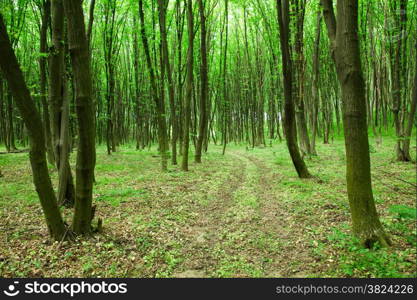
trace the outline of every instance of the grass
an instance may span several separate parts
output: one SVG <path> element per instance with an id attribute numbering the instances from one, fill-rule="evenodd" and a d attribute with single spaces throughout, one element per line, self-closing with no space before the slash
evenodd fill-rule
<path id="1" fill-rule="evenodd" d="M 385 229 L 391 236 L 394 245 L 387 249 L 362 249 L 351 235 L 345 176 L 344 141 L 338 137 L 329 145 L 317 144 L 318 156 L 306 159 L 309 169 L 317 178 L 303 181 L 297 177 L 284 143 L 274 142 L 272 147 L 245 149 L 245 145 L 228 144 L 225 156 L 221 155 L 222 146 L 211 145 L 201 164 L 191 163 L 189 172 L 181 172 L 178 166 L 169 166 L 169 172 L 161 173 L 159 159 L 155 147 L 148 151 L 136 151 L 130 144 L 108 157 L 103 146 L 97 148 L 96 183 L 94 187 L 94 201 L 97 206 L 96 215 L 104 220 L 104 232 L 91 238 L 80 238 L 74 243 L 53 243 L 49 241 L 38 199 L 32 183 L 31 172 L 27 153 L 8 154 L 0 155 L 0 167 L 4 176 L 0 179 L 0 277 L 236 277 L 416 277 L 415 189 L 404 181 L 416 183 L 415 164 L 394 162 L 394 139 L 384 135 L 382 145 L 377 145 L 371 136 L 373 187 L 376 205 Z M 64 208 L 62 212 L 67 223 L 71 223 L 72 211 Z M 57 185 L 57 172 L 50 166 L 53 183 Z M 71 166 L 75 165 L 75 152 L 71 157 Z"/>

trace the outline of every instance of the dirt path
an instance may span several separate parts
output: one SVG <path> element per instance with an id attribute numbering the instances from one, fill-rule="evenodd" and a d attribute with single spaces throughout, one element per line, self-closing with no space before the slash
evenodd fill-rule
<path id="1" fill-rule="evenodd" d="M 216 191 L 215 196 L 207 205 L 198 207 L 199 218 L 184 231 L 191 241 L 182 251 L 189 256 L 173 276 L 180 277 L 198 277 L 225 276 L 238 270 L 242 272 L 241 276 L 294 277 L 301 277 L 306 276 L 306 269 L 309 262 L 309 246 L 303 238 L 303 228 L 297 219 L 296 215 L 291 214 L 291 209 L 286 202 L 281 201 L 286 197 L 284 187 L 279 185 L 282 176 L 270 167 L 260 158 L 243 151 L 228 152 L 227 158 L 234 161 L 233 167 L 229 171 L 229 175 Z"/>
<path id="2" fill-rule="evenodd" d="M 261 219 L 259 229 L 276 236 L 276 238 L 282 241 L 280 254 L 274 258 L 274 259 L 265 271 L 270 275 L 280 277 L 303 277 L 307 276 L 306 270 L 309 266 L 305 264 L 311 262 L 309 244 L 304 238 L 304 232 L 306 224 L 299 223 L 297 216 L 291 213 L 294 207 L 288 202 L 282 201 L 285 196 L 285 187 L 280 185 L 281 177 L 279 173 L 274 171 L 262 160 L 257 157 L 248 155 L 243 156 L 256 166 L 259 178 L 257 189 L 259 193 L 260 207 L 259 213 Z"/>
<path id="3" fill-rule="evenodd" d="M 245 184 L 246 176 L 246 166 L 244 160 L 237 158 L 235 167 L 231 170 L 227 180 L 216 190 L 215 195 L 207 205 L 202 207 L 196 212 L 199 216 L 196 222 L 191 224 L 185 230 L 187 236 L 191 237 L 190 242 L 184 249 L 184 253 L 192 254 L 192 257 L 186 261 L 182 267 L 185 271 L 174 274 L 175 277 L 208 277 L 208 268 L 216 264 L 217 260 L 213 254 L 213 248 L 220 243 L 222 238 L 220 232 L 229 225 L 225 216 L 230 207 L 233 206 L 234 192 Z"/>

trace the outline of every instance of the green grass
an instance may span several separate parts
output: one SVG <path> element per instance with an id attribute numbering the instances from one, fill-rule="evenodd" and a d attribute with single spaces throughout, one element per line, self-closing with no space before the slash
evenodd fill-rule
<path id="1" fill-rule="evenodd" d="M 133 145 L 126 145 L 111 156 L 107 155 L 103 146 L 97 147 L 96 183 L 94 187 L 94 203 L 97 207 L 96 216 L 103 219 L 103 233 L 90 238 L 80 238 L 74 243 L 53 243 L 49 241 L 37 195 L 33 186 L 27 153 L 0 155 L 0 166 L 4 176 L 0 180 L 0 276 L 60 277 L 174 277 L 183 273 L 210 277 L 416 277 L 415 189 L 404 181 L 416 182 L 414 164 L 394 162 L 394 139 L 383 134 L 383 142 L 378 146 L 370 136 L 374 197 L 384 227 L 394 243 L 389 249 L 361 249 L 351 234 L 345 177 L 344 140 L 336 135 L 332 144 L 324 145 L 318 139 L 317 146 L 318 156 L 305 159 L 310 171 L 317 179 L 300 180 L 297 176 L 284 142 L 273 142 L 272 146 L 246 149 L 246 145 L 229 144 L 223 157 L 221 145 L 211 145 L 201 164 L 195 164 L 190 153 L 190 172 L 182 172 L 178 166 L 169 165 L 169 172 L 160 173 L 160 163 L 155 146 L 149 151 L 136 151 Z M 72 210 L 61 209 L 67 223 L 71 224 Z M 57 172 L 50 165 L 52 184 L 57 185 Z M 71 167 L 75 168 L 75 153 L 71 154 Z"/>

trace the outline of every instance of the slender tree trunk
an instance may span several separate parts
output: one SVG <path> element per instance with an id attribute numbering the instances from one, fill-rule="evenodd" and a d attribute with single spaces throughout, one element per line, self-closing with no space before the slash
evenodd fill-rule
<path id="1" fill-rule="evenodd" d="M 92 81 L 90 61 L 90 53 L 85 29 L 84 18 L 81 0 L 64 0 L 65 15 L 67 19 L 69 47 L 69 51 L 71 58 L 72 68 L 74 76 L 76 104 L 76 110 L 78 121 L 78 145 L 76 169 L 76 189 L 75 207 L 72 228 L 76 234 L 89 234 L 91 231 L 91 222 L 93 217 L 92 204 L 93 185 L 95 158 L 95 138 L 94 111 Z"/>
<path id="2" fill-rule="evenodd" d="M 403 100 L 404 91 L 403 90 L 404 84 L 405 70 L 403 62 L 405 60 L 404 53 L 404 49 L 406 49 L 406 43 L 405 39 L 406 33 L 406 12 L 407 0 L 399 0 L 398 2 L 400 6 L 398 11 L 396 8 L 392 13 L 394 14 L 393 18 L 397 20 L 396 24 L 397 28 L 390 29 L 395 33 L 399 35 L 397 42 L 393 51 L 395 55 L 391 58 L 393 63 L 392 78 L 392 93 L 393 105 L 392 109 L 394 117 L 394 122 L 397 139 L 396 148 L 396 159 L 399 161 L 406 161 L 410 160 L 406 157 L 402 147 L 404 138 L 403 134 L 402 111 L 405 107 L 406 103 Z M 400 16 L 396 16 L 399 12 Z"/>
<path id="3" fill-rule="evenodd" d="M 26 126 L 30 143 L 30 154 L 29 156 L 31 164 L 34 184 L 40 200 L 50 234 L 53 239 L 59 241 L 65 238 L 66 230 L 60 211 L 58 207 L 55 195 L 49 175 L 46 159 L 45 142 L 45 138 L 41 119 L 34 102 L 27 87 L 10 42 L 3 19 L 3 15 L 0 13 L 0 68 L 4 77 L 8 83 L 9 87 L 13 94 L 18 108 Z"/>
<path id="4" fill-rule="evenodd" d="M 42 15 L 42 19 L 40 35 L 40 51 L 41 55 L 39 59 L 40 75 L 40 89 L 43 117 L 43 123 L 45 135 L 46 143 L 47 155 L 49 163 L 54 164 L 55 160 L 54 153 L 52 145 L 52 141 L 50 121 L 46 87 L 47 81 L 46 65 L 47 47 L 47 36 L 48 22 L 49 24 L 51 10 L 50 9 L 50 1 L 48 0 L 43 1 Z"/>
<path id="5" fill-rule="evenodd" d="M 229 19 L 228 17 L 229 13 L 228 6 L 228 0 L 225 0 L 225 13 L 224 17 L 225 35 L 224 57 L 223 64 L 223 121 L 223 132 L 222 136 L 223 142 L 223 148 L 222 153 L 224 156 L 228 140 L 228 122 L 229 106 L 227 86 L 227 65 L 228 43 L 228 23 Z M 255 141 L 255 136 L 254 139 Z"/>
<path id="6" fill-rule="evenodd" d="M 137 21 L 135 13 L 133 16 L 133 21 L 135 30 L 133 33 L 133 40 L 134 62 L 134 69 L 135 91 L 135 104 L 136 126 L 136 148 L 138 151 L 143 144 L 143 130 L 142 119 L 144 104 L 142 107 L 141 102 L 140 84 L 139 69 L 139 60 L 138 41 L 138 37 L 136 29 L 137 29 Z"/>
<path id="7" fill-rule="evenodd" d="M 167 38 L 166 25 L 166 13 L 169 2 L 168 0 L 158 0 L 158 5 L 160 25 L 161 39 L 163 68 L 165 68 L 165 72 L 167 76 L 168 84 L 169 100 L 171 117 L 172 135 L 171 140 L 172 154 L 171 158 L 173 166 L 177 164 L 177 146 L 176 148 L 178 132 L 177 118 L 175 104 L 175 89 L 172 74 L 172 70 L 169 58 L 169 54 Z"/>
<path id="8" fill-rule="evenodd" d="M 415 46 L 416 53 L 415 72 L 414 81 L 414 85 L 413 89 L 411 102 L 407 125 L 404 135 L 405 135 L 403 143 L 403 151 L 404 155 L 407 160 L 408 161 L 412 161 L 412 159 L 410 153 L 410 142 L 413 126 L 417 126 L 416 117 L 417 94 L 417 42 Z"/>
<path id="9" fill-rule="evenodd" d="M 283 122 L 288 147 L 293 163 L 300 178 L 310 178 L 311 176 L 304 161 L 301 157 L 297 143 L 297 134 L 295 120 L 295 114 L 292 89 L 292 63 L 289 50 L 289 5 L 288 0 L 277 0 L 277 7 L 280 36 L 283 69 L 284 89 L 285 104 L 284 109 L 285 110 L 284 123 Z"/>
<path id="10" fill-rule="evenodd" d="M 15 132 L 13 120 L 13 116 L 14 112 L 13 107 L 13 93 L 9 87 L 7 96 L 7 100 L 8 124 L 8 133 L 7 137 L 8 141 L 8 151 L 13 151 L 17 150 L 17 149 L 15 145 Z"/>
<path id="11" fill-rule="evenodd" d="M 365 89 L 361 66 L 358 33 L 358 0 L 337 0 L 337 22 L 334 14 L 332 0 L 322 0 L 324 16 L 332 46 L 332 51 L 336 66 L 337 75 L 341 85 L 343 102 L 343 117 L 346 153 L 346 168 L 347 188 L 352 220 L 353 233 L 360 239 L 364 246 L 371 247 L 375 242 L 379 242 L 382 246 L 388 246 L 390 242 L 383 229 L 378 217 L 373 197 L 371 179 L 369 145 L 367 127 Z"/>
<path id="12" fill-rule="evenodd" d="M 91 45 L 92 32 L 94 19 L 94 12 L 96 0 L 91 0 L 90 5 L 89 11 L 89 15 L 87 31 L 87 37 L 89 49 L 90 49 Z"/>
<path id="13" fill-rule="evenodd" d="M 51 10 L 52 14 L 52 37 L 53 47 L 50 54 L 50 60 L 49 99 L 51 110 L 51 124 L 54 152 L 56 166 L 59 172 L 59 179 L 65 180 L 65 182 L 59 181 L 58 188 L 58 204 L 63 204 L 70 207 L 73 206 L 75 194 L 73 180 L 70 167 L 68 150 L 69 148 L 69 138 L 62 136 L 61 133 L 68 132 L 68 128 L 61 127 L 69 127 L 69 118 L 63 117 L 63 112 L 66 110 L 65 105 L 69 106 L 69 102 L 63 99 L 67 94 L 67 88 L 65 72 L 64 45 L 64 10 L 62 0 L 52 0 Z"/>
<path id="14" fill-rule="evenodd" d="M 150 74 L 151 86 L 152 91 L 152 96 L 156 105 L 157 111 L 158 135 L 159 146 L 159 150 L 161 154 L 161 167 L 163 171 L 167 171 L 167 151 L 168 147 L 167 138 L 167 130 L 166 125 L 165 112 L 164 99 L 158 96 L 158 92 L 155 73 L 153 68 L 150 54 L 148 41 L 146 33 L 143 6 L 143 0 L 139 0 L 139 14 L 141 25 L 141 32 L 142 42 L 145 53 L 148 70 Z"/>
<path id="15" fill-rule="evenodd" d="M 311 149 L 311 155 L 317 155 L 316 147 L 316 141 L 318 117 L 318 112 L 320 100 L 319 97 L 319 86 L 318 81 L 319 83 L 320 69 L 320 47 L 321 25 L 321 21 L 322 15 L 319 9 L 317 13 L 316 30 L 316 34 L 314 46 L 313 63 L 313 71 L 312 94 L 312 111 L 313 109 L 312 116 L 312 124 Z"/>
<path id="16" fill-rule="evenodd" d="M 104 17 L 105 21 L 103 35 L 103 41 L 104 39 L 103 47 L 105 58 L 106 80 L 106 88 L 107 110 L 106 138 L 107 154 L 111 156 L 111 153 L 116 151 L 115 136 L 115 91 L 116 87 L 115 76 L 115 63 L 114 65 L 115 49 L 114 41 L 115 29 L 116 1 L 114 0 L 110 0 L 105 2 L 105 8 Z"/>
<path id="17" fill-rule="evenodd" d="M 198 0 L 200 20 L 201 32 L 201 44 L 200 49 L 201 63 L 200 67 L 201 81 L 200 110 L 199 127 L 199 131 L 197 143 L 195 156 L 195 160 L 197 163 L 201 163 L 201 155 L 203 144 L 204 139 L 206 138 L 207 126 L 207 109 L 208 87 L 208 73 L 207 50 L 207 35 L 206 22 L 205 9 L 204 5 L 203 0 Z"/>
<path id="18" fill-rule="evenodd" d="M 183 171 L 188 171 L 189 142 L 190 138 L 191 107 L 192 94 L 193 88 L 193 56 L 194 46 L 193 48 L 194 40 L 194 24 L 192 6 L 192 0 L 187 0 L 187 22 L 188 40 L 187 63 L 186 91 L 184 110 L 185 108 L 185 114 L 183 144 L 183 155 L 181 167 Z"/>

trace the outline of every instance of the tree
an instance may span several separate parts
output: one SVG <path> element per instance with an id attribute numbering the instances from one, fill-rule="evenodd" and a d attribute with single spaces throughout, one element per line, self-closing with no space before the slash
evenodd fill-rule
<path id="1" fill-rule="evenodd" d="M 294 50 L 295 56 L 294 71 L 296 80 L 294 81 L 296 110 L 295 116 L 296 116 L 297 129 L 301 152 L 305 155 L 311 155 L 311 147 L 307 127 L 307 123 L 305 115 L 305 69 L 304 46 L 303 36 L 304 32 L 304 28 L 306 4 L 306 0 L 292 0 L 293 6 L 295 11 L 294 13 L 296 18 L 295 23 L 296 30 L 294 40 Z"/>
<path id="2" fill-rule="evenodd" d="M 188 40 L 187 63 L 186 91 L 184 107 L 185 111 L 185 118 L 183 130 L 184 130 L 183 145 L 183 155 L 181 167 L 182 171 L 188 171 L 189 142 L 190 138 L 191 107 L 191 103 L 193 88 L 193 56 L 194 46 L 193 48 L 194 40 L 194 24 L 192 6 L 192 0 L 187 0 L 187 22 Z"/>
<path id="3" fill-rule="evenodd" d="M 228 140 L 228 121 L 229 105 L 228 101 L 227 80 L 227 62 L 228 50 L 229 28 L 229 15 L 228 0 L 225 0 L 225 5 L 224 20 L 223 24 L 225 31 L 225 42 L 224 47 L 223 66 L 223 70 L 222 85 L 223 89 L 222 94 L 223 98 L 222 103 L 223 101 L 223 116 L 222 137 L 223 149 L 222 153 L 224 156 Z M 223 27 L 222 30 L 223 33 Z"/>
<path id="4" fill-rule="evenodd" d="M 146 33 L 145 20 L 143 6 L 143 0 L 139 0 L 139 14 L 141 26 L 141 32 L 142 42 L 146 57 L 146 61 L 150 77 L 151 85 L 151 89 L 152 97 L 156 105 L 157 112 L 158 132 L 158 136 L 159 150 L 161 154 L 161 167 L 163 171 L 167 171 L 167 151 L 168 149 L 167 134 L 164 99 L 158 95 L 158 91 L 156 82 L 156 78 L 151 58 L 149 47 L 148 39 Z"/>
<path id="5" fill-rule="evenodd" d="M 49 0 L 42 0 L 42 8 L 40 8 L 42 12 L 42 16 L 40 34 L 40 55 L 39 60 L 40 82 L 40 96 L 43 110 L 43 114 L 42 114 L 46 143 L 47 154 L 48 160 L 51 164 L 55 164 L 54 150 L 53 152 L 52 142 L 50 120 L 50 114 L 48 106 L 47 97 L 47 54 L 47 31 L 51 13 L 51 4 Z"/>
<path id="6" fill-rule="evenodd" d="M 285 114 L 284 119 L 284 127 L 287 144 L 293 163 L 300 178 L 307 178 L 311 177 L 306 165 L 300 154 L 297 142 L 297 135 L 295 119 L 295 112 L 293 99 L 292 82 L 292 62 L 289 49 L 289 5 L 288 0 L 277 0 L 277 6 L 278 20 L 280 35 L 280 39 L 283 71 L 284 91 L 285 104 L 284 107 Z"/>
<path id="7" fill-rule="evenodd" d="M 393 98 L 392 109 L 394 118 L 394 122 L 397 139 L 396 148 L 396 159 L 399 161 L 411 161 L 410 153 L 403 150 L 404 145 L 403 142 L 405 141 L 404 137 L 402 117 L 401 115 L 403 107 L 407 105 L 404 99 L 405 92 L 403 89 L 405 85 L 405 64 L 404 62 L 406 58 L 404 54 L 407 48 L 405 37 L 406 36 L 407 16 L 407 0 L 400 0 L 398 1 L 391 1 L 392 6 L 391 9 L 396 21 L 396 27 L 392 31 L 398 35 L 391 57 L 392 69 L 392 100 Z M 396 7 L 398 3 L 400 7 Z"/>
<path id="8" fill-rule="evenodd" d="M 172 135 L 171 140 L 172 156 L 171 160 L 173 165 L 177 165 L 177 142 L 178 130 L 176 110 L 175 103 L 175 89 L 173 80 L 171 64 L 169 58 L 168 42 L 166 28 L 166 14 L 169 2 L 169 0 L 164 1 L 162 0 L 158 0 L 159 21 L 161 36 L 161 52 L 163 65 L 160 67 L 165 69 L 162 73 L 166 74 L 166 78 L 168 82 L 169 97 L 169 101 L 171 117 Z M 162 90 L 164 87 L 162 83 Z"/>
<path id="9" fill-rule="evenodd" d="M 322 17 L 321 8 L 317 12 L 316 35 L 314 44 L 313 65 L 313 70 L 312 93 L 312 99 L 313 103 L 312 112 L 312 127 L 311 150 L 311 155 L 317 155 L 316 147 L 316 141 L 318 117 L 319 101 L 320 103 L 319 94 L 319 83 L 320 71 L 319 73 L 320 65 L 320 47 L 321 27 L 321 23 Z"/>
<path id="10" fill-rule="evenodd" d="M 64 0 L 64 9 L 67 22 L 69 48 L 75 85 L 76 109 L 78 124 L 78 144 L 76 170 L 75 205 L 73 221 L 73 231 L 77 234 L 87 234 L 91 233 L 91 222 L 93 218 L 92 199 L 95 161 L 95 139 L 94 112 L 92 82 L 90 60 L 90 54 L 84 21 L 84 17 L 81 0 Z"/>
<path id="11" fill-rule="evenodd" d="M 198 138 L 196 146 L 195 161 L 200 164 L 201 161 L 201 156 L 203 146 L 203 142 L 206 138 L 207 126 L 207 112 L 208 90 L 209 87 L 208 76 L 207 45 L 207 36 L 206 21 L 205 8 L 203 0 L 198 0 L 200 22 L 201 30 L 200 28 L 201 38 L 200 52 L 201 62 L 200 67 L 201 85 L 200 106 L 199 131 Z"/>
<path id="12" fill-rule="evenodd" d="M 415 69 L 414 84 L 411 101 L 410 110 L 407 122 L 407 126 L 405 129 L 404 139 L 403 144 L 403 149 L 402 149 L 405 156 L 409 158 L 409 160 L 413 160 L 411 159 L 410 150 L 410 143 L 413 126 L 417 126 L 416 117 L 417 95 L 417 44 L 416 42 L 415 47 L 416 58 Z"/>
<path id="13" fill-rule="evenodd" d="M 29 156 L 33 175 L 33 181 L 41 203 L 50 235 L 54 240 L 59 241 L 66 237 L 67 230 L 58 207 L 55 195 L 49 175 L 46 159 L 45 138 L 41 119 L 34 102 L 27 87 L 21 70 L 18 63 L 7 33 L 2 14 L 0 14 L 0 51 L 2 54 L 0 57 L 0 68 L 4 77 L 8 84 L 27 129 L 30 143 L 30 152 Z"/>
<path id="14" fill-rule="evenodd" d="M 367 128 L 366 111 L 365 88 L 361 65 L 358 35 L 358 0 L 347 1 L 337 0 L 337 21 L 334 13 L 332 0 L 322 0 L 323 13 L 331 45 L 332 56 L 335 62 L 337 75 L 342 91 L 343 115 L 346 155 L 346 174 L 348 195 L 352 221 L 353 232 L 359 238 L 363 245 L 369 248 L 377 241 L 383 246 L 388 246 L 390 241 L 384 231 L 378 217 L 373 197 L 371 179 L 369 145 Z"/>
<path id="15" fill-rule="evenodd" d="M 51 109 L 51 125 L 55 162 L 59 174 L 58 203 L 68 206 L 74 206 L 75 193 L 72 174 L 69 162 L 69 99 L 67 89 L 67 83 L 65 67 L 64 26 L 64 9 L 62 0 L 52 0 L 51 7 L 52 21 L 51 19 L 52 31 L 52 39 L 53 45 L 50 51 L 49 78 L 49 101 Z"/>

